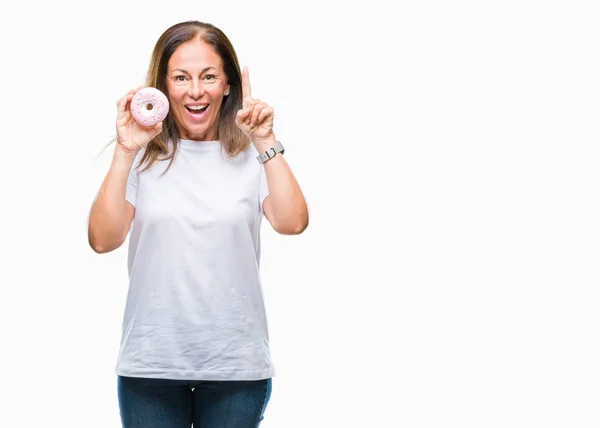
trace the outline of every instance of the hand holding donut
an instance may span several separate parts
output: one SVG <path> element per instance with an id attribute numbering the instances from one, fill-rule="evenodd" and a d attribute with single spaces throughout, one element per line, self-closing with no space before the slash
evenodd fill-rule
<path id="1" fill-rule="evenodd" d="M 152 139 L 162 131 L 162 121 L 151 126 L 141 125 L 135 118 L 131 108 L 131 103 L 135 96 L 140 92 L 150 88 L 143 88 L 139 87 L 129 91 L 125 96 L 118 100 L 117 105 L 118 112 L 116 124 L 117 134 L 117 147 L 122 150 L 129 153 L 135 153 L 146 146 Z"/>
<path id="2" fill-rule="evenodd" d="M 269 106 L 266 102 L 261 102 L 261 100 L 252 98 L 249 79 L 249 73 L 246 66 L 242 73 L 242 82 L 243 108 L 238 111 L 235 122 L 238 127 L 247 135 L 249 136 L 253 143 L 258 144 L 261 142 L 269 140 L 273 138 L 273 132 L 274 112 L 273 107 Z"/>

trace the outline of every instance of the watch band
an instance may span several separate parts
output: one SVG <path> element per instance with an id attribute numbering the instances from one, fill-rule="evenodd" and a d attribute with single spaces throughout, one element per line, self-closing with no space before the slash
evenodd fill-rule
<path id="1" fill-rule="evenodd" d="M 277 142 L 275 146 L 270 148 L 255 158 L 259 161 L 259 163 L 263 164 L 267 161 L 272 158 L 277 154 L 279 153 L 284 154 L 284 148 L 280 141 L 277 140 Z"/>

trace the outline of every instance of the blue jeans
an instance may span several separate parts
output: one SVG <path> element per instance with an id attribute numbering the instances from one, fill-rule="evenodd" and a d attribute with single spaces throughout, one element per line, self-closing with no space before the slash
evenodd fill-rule
<path id="1" fill-rule="evenodd" d="M 139 378 L 118 376 L 118 397 L 122 428 L 189 428 L 193 424 L 193 428 L 257 428 L 263 418 L 265 409 L 271 395 L 272 379 L 253 381 L 193 381 Z"/>

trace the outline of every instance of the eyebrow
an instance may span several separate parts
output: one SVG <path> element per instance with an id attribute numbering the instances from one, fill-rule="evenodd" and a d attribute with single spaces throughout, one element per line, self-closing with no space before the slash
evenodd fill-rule
<path id="1" fill-rule="evenodd" d="M 218 71 L 218 69 L 217 68 L 213 66 L 211 66 L 204 68 L 201 72 L 201 74 L 211 69 Z M 176 72 L 177 71 L 182 72 L 187 74 L 191 74 L 189 72 L 183 69 L 175 68 L 177 69 L 172 70 L 172 72 Z"/>

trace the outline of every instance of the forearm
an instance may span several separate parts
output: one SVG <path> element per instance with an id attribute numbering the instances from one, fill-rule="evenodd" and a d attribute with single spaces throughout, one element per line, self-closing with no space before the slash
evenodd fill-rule
<path id="1" fill-rule="evenodd" d="M 299 185 L 288 164 L 284 156 L 279 153 L 271 159 L 267 161 L 264 165 L 265 172 L 269 189 L 269 196 L 272 212 L 273 227 L 281 233 L 292 234 L 300 233 L 308 226 L 308 211 L 306 202 Z"/>
<path id="2" fill-rule="evenodd" d="M 106 177 L 92 206 L 89 219 L 88 235 L 90 246 L 97 252 L 108 252 L 117 248 L 122 244 L 126 225 L 125 210 L 127 203 L 125 199 L 127 180 L 135 158 L 135 153 L 125 153 L 117 149 Z"/>

